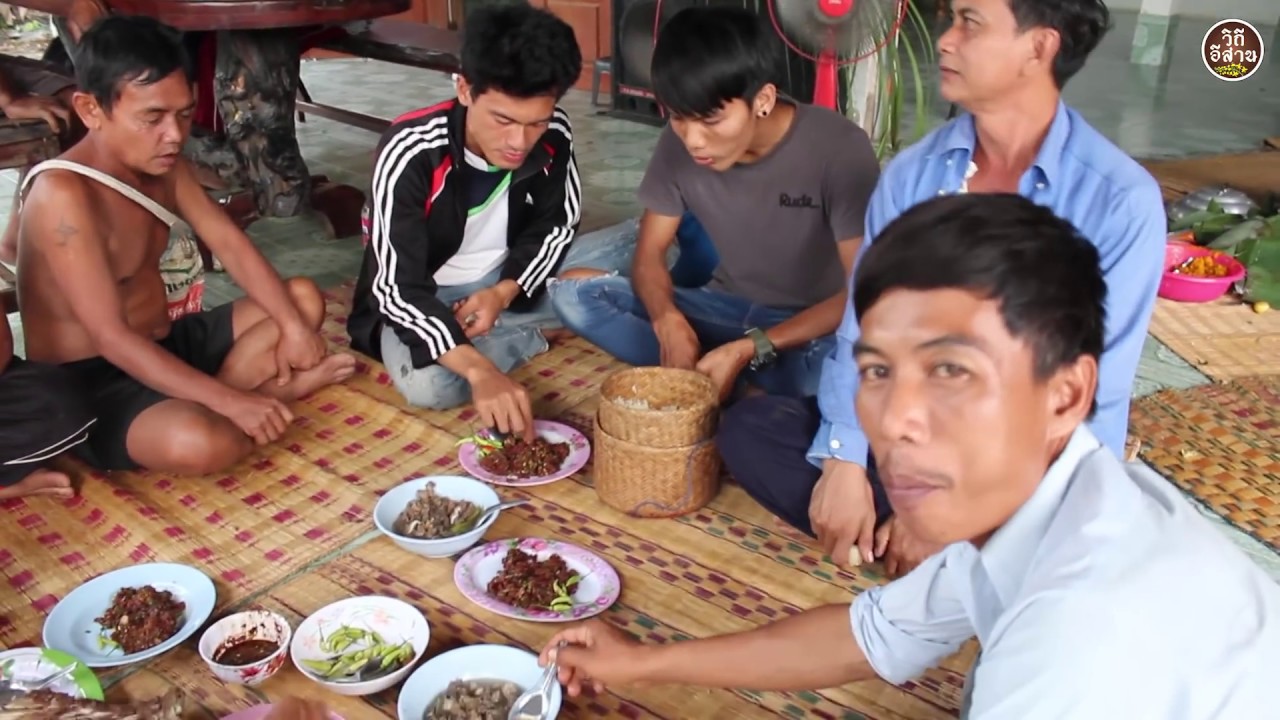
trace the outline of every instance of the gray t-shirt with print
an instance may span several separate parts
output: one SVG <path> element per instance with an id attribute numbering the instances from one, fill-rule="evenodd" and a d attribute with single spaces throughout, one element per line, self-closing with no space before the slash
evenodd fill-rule
<path id="1" fill-rule="evenodd" d="M 847 287 L 836 242 L 862 236 L 867 203 L 879 177 L 879 165 L 866 132 L 836 111 L 798 103 L 795 117 L 786 135 L 769 154 L 755 163 L 738 165 L 721 172 L 696 164 L 669 125 L 662 132 L 639 190 L 640 204 L 653 213 L 677 218 L 690 210 L 706 230 L 721 260 L 709 287 L 770 307 L 797 309 L 813 306 Z"/>

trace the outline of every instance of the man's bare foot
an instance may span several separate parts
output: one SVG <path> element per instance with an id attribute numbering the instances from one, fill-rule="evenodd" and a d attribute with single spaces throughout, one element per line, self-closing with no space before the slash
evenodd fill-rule
<path id="1" fill-rule="evenodd" d="M 777 516 L 773 518 L 775 526 L 775 532 L 792 541 L 804 544 L 809 544 L 813 539 Z"/>
<path id="2" fill-rule="evenodd" d="M 63 473 L 42 468 L 33 472 L 14 485 L 6 487 L 0 487 L 0 500 L 31 496 L 50 496 L 64 498 L 70 498 L 75 494 L 69 476 Z"/>
<path id="3" fill-rule="evenodd" d="M 356 363 L 355 357 L 348 354 L 333 354 L 326 357 L 312 369 L 294 373 L 289 382 L 282 386 L 278 386 L 274 378 L 259 386 L 260 391 L 284 401 L 289 402 L 302 398 L 324 387 L 343 382 L 354 374 Z"/>

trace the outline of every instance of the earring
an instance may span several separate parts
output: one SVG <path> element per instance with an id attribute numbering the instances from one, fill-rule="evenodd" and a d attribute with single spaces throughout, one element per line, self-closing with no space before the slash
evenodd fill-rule
<path id="1" fill-rule="evenodd" d="M 765 109 L 763 109 L 758 112 L 759 117 L 764 118 L 768 116 L 769 112 L 769 110 Z"/>

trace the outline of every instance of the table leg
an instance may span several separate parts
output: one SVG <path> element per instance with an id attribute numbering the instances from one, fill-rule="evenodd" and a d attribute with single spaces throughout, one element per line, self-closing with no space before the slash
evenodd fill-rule
<path id="1" fill-rule="evenodd" d="M 296 139 L 295 113 L 300 58 L 296 31 L 284 30 L 219 31 L 214 86 L 228 144 L 239 157 L 259 211 L 265 217 L 293 217 L 308 209 L 311 192 L 311 178 Z"/>

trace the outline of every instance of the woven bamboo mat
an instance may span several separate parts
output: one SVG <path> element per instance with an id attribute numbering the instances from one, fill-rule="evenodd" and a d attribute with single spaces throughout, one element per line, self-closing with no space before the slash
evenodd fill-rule
<path id="1" fill-rule="evenodd" d="M 1280 375 L 1242 379 L 1184 390 L 1163 391 L 1136 401 L 1131 416 L 1131 431 L 1143 440 L 1142 458 L 1162 474 L 1237 527 L 1280 552 L 1280 414 Z"/>
<path id="2" fill-rule="evenodd" d="M 1240 377 L 1280 374 L 1280 311 L 1256 313 L 1247 305 L 1229 298 L 1209 303 L 1183 303 L 1162 299 L 1157 300 L 1149 331 L 1173 351 L 1201 372 L 1218 381 Z"/>
<path id="3" fill-rule="evenodd" d="M 61 594 L 97 572 L 154 558 L 197 564 L 219 579 L 220 612 L 252 605 L 278 610 L 296 622 L 335 599 L 373 593 L 399 597 L 417 605 L 432 622 L 432 654 L 467 643 L 498 642 L 538 649 L 554 631 L 554 627 L 503 619 L 463 600 L 452 583 L 452 562 L 421 559 L 372 534 L 369 514 L 378 493 L 415 474 L 458 472 L 453 441 L 474 430 L 469 410 L 445 413 L 406 409 L 381 366 L 363 362 L 357 376 L 298 405 L 298 419 L 287 440 L 219 480 L 176 480 L 129 474 L 109 482 L 91 479 L 82 497 L 63 506 L 53 503 L 3 506 L 15 519 L 0 531 L 0 570 L 22 596 L 0 606 L 0 640 L 6 645 L 38 640 L 41 618 Z M 854 593 L 884 581 L 872 567 L 852 573 L 838 570 L 811 547 L 778 535 L 768 514 L 731 483 L 707 508 L 677 520 L 638 520 L 609 509 L 594 495 L 590 463 L 581 474 L 565 481 L 520 491 L 499 487 L 500 495 L 529 497 L 534 504 L 504 513 L 487 538 L 533 535 L 574 541 L 607 557 L 623 576 L 623 595 L 605 619 L 656 643 L 745 629 L 826 602 L 848 602 Z M 621 689 L 619 693 L 569 702 L 561 717 L 832 717 L 894 720 L 950 718 L 956 716 L 964 677 L 976 654 L 972 643 L 940 668 L 899 688 L 875 681 L 817 693 L 742 693 L 675 688 Z M 316 687 L 290 666 L 257 690 L 224 685 L 212 677 L 194 651 L 195 639 L 159 659 L 106 676 L 113 699 L 154 697 L 174 685 L 186 691 L 195 717 L 210 718 L 291 694 L 316 695 Z M 619 364 L 584 343 L 571 341 L 553 349 L 517 372 L 533 393 L 538 416 L 560 419 L 590 432 L 599 382 Z M 347 720 L 394 716 L 398 688 L 362 700 L 323 695 Z M 336 346 L 345 344 L 346 291 L 332 293 L 325 332 Z M 82 526 L 108 541 L 86 546 Z M 33 567 L 65 567 L 73 572 L 34 572 Z"/>
<path id="4" fill-rule="evenodd" d="M 0 504 L 0 573 L 14 592 L 0 594 L 0 644 L 38 643 L 45 614 L 71 589 L 100 573 L 131 564 L 164 561 L 194 564 L 216 580 L 221 608 L 268 587 L 293 572 L 337 550 L 368 531 L 375 492 L 387 489 L 454 453 L 452 436 L 346 387 L 332 387 L 294 406 L 297 420 L 279 446 L 254 455 L 222 476 L 179 478 L 157 473 L 92 474 L 85 478 L 79 496 L 63 503 L 49 499 L 14 500 Z"/>
<path id="5" fill-rule="evenodd" d="M 881 581 L 877 575 L 840 573 L 810 548 L 773 534 L 771 519 L 736 486 L 728 485 L 707 509 L 676 521 L 633 519 L 601 505 L 590 486 L 588 471 L 572 479 L 523 492 L 499 489 L 505 497 L 527 497 L 534 504 L 504 514 L 487 535 L 488 539 L 529 536 L 557 538 L 581 544 L 606 557 L 623 577 L 623 595 L 605 615 L 607 620 L 653 643 L 747 629 L 821 603 L 850 601 L 850 589 L 862 590 Z M 489 642 L 539 649 L 557 628 L 505 619 L 469 604 L 453 586 L 451 560 L 426 560 L 402 551 L 381 537 L 269 591 L 255 602 L 297 622 L 331 601 L 354 595 L 375 594 L 397 597 L 416 605 L 432 623 L 431 655 L 465 644 Z M 949 718 L 956 716 L 965 674 L 975 651 L 970 647 L 915 683 L 898 688 L 876 681 L 831 690 L 797 693 L 757 693 L 670 688 L 623 688 L 613 694 L 567 701 L 561 717 L 703 718 L 728 717 L 849 717 L 889 720 Z M 291 694 L 314 693 L 314 686 L 292 667 L 256 690 L 224 687 L 211 676 L 189 649 L 182 649 L 127 678 L 111 691 L 116 696 L 152 696 L 175 684 L 214 716 Z M 332 698 L 335 710 L 347 718 L 394 717 L 398 688 L 364 699 Z M 588 417 L 595 407 L 590 399 L 564 419 Z"/>
<path id="6" fill-rule="evenodd" d="M 1169 160 L 1150 160 L 1141 162 L 1160 184 L 1166 201 L 1175 200 L 1188 193 L 1208 185 L 1224 183 L 1241 190 L 1260 200 L 1271 194 L 1280 194 L 1280 155 L 1268 150 L 1257 150 L 1252 152 L 1213 155 Z"/>

